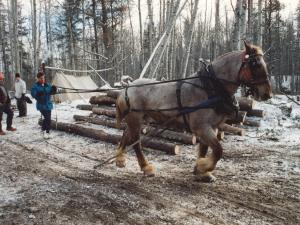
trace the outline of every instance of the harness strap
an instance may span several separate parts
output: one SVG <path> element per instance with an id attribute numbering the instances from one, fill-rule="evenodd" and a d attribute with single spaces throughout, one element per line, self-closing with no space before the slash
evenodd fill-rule
<path id="1" fill-rule="evenodd" d="M 179 109 L 179 111 L 182 111 L 183 106 L 182 108 L 181 95 L 181 87 L 183 83 L 182 81 L 178 81 L 177 84 L 176 92 L 177 102 Z M 187 114 L 186 113 L 182 113 L 182 115 L 184 123 L 185 126 L 187 131 L 189 132 L 191 131 L 190 128 L 187 118 Z"/>
<path id="2" fill-rule="evenodd" d="M 128 108 L 124 111 L 124 115 L 126 115 L 130 112 L 131 108 L 130 110 L 130 104 L 128 94 L 128 85 L 125 89 L 125 99 L 127 107 Z"/>

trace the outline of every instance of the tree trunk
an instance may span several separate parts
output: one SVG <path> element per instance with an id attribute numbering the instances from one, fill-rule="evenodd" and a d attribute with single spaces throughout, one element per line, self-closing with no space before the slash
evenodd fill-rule
<path id="1" fill-rule="evenodd" d="M 257 43 L 258 46 L 262 46 L 262 26 L 263 28 L 262 23 L 262 0 L 258 0 L 258 22 L 257 29 L 258 27 L 257 34 L 258 34 Z"/>
<path id="2" fill-rule="evenodd" d="M 32 51 L 33 57 L 33 77 L 34 79 L 37 73 L 38 63 L 37 46 L 37 19 L 36 4 L 36 0 L 32 0 L 32 39 L 33 53 Z"/>
<path id="3" fill-rule="evenodd" d="M 189 62 L 190 54 L 193 40 L 194 32 L 194 25 L 198 9 L 198 6 L 199 0 L 195 0 L 195 2 L 193 8 L 191 17 L 191 21 L 190 28 L 188 36 L 188 46 L 186 46 L 186 51 L 185 55 L 183 59 L 185 60 L 184 62 L 183 69 L 181 77 L 185 78 L 187 75 L 187 70 Z"/>
<path id="4" fill-rule="evenodd" d="M 240 13 L 240 46 L 239 49 L 243 49 L 244 48 L 244 44 L 241 40 L 246 40 L 246 20 L 247 4 L 247 0 L 242 0 L 242 5 Z"/>
<path id="5" fill-rule="evenodd" d="M 97 61 L 97 68 L 95 69 L 100 69 L 100 58 L 99 53 L 100 55 L 99 48 L 99 43 L 98 32 L 97 25 L 98 23 L 96 15 L 96 0 L 92 0 L 93 20 L 94 37 L 94 49 L 96 53 L 95 55 L 97 60 L 96 63 Z"/>
<path id="6" fill-rule="evenodd" d="M 237 0 L 236 4 L 235 13 L 235 19 L 233 31 L 232 40 L 232 50 L 239 50 L 240 48 L 240 27 L 241 19 L 242 5 L 242 1 L 244 0 Z"/>

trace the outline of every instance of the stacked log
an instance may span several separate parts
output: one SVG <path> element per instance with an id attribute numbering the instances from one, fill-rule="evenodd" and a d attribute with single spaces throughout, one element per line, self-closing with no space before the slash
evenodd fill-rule
<path id="1" fill-rule="evenodd" d="M 93 113 L 99 115 L 103 115 L 108 116 L 114 118 L 116 117 L 116 110 L 114 109 L 106 109 L 98 107 L 93 107 L 92 110 Z"/>
<path id="2" fill-rule="evenodd" d="M 115 98 L 110 97 L 106 95 L 100 95 L 98 96 L 92 96 L 89 101 L 90 104 L 101 105 L 111 105 L 115 104 L 116 100 Z"/>
<path id="3" fill-rule="evenodd" d="M 82 136 L 91 138 L 95 139 L 114 144 L 118 144 L 120 142 L 122 135 L 118 134 L 114 134 L 108 133 L 100 129 L 89 128 L 85 127 L 75 124 L 59 122 L 52 120 L 51 123 L 51 128 L 54 129 L 70 133 L 76 134 Z M 165 141 L 161 141 L 151 138 L 150 140 L 149 138 L 143 139 L 142 137 L 141 143 L 143 147 L 159 150 L 172 155 L 176 155 L 180 153 L 180 146 Z M 43 121 L 39 120 L 39 125 L 41 125 Z"/>
<path id="4" fill-rule="evenodd" d="M 102 95 L 93 97 L 89 100 L 92 105 L 79 105 L 78 108 L 85 110 L 91 110 L 93 113 L 89 116 L 84 116 L 74 115 L 74 120 L 81 122 L 86 122 L 100 125 L 113 128 L 119 128 L 124 130 L 126 127 L 126 123 L 121 123 L 120 127 L 117 127 L 115 119 L 116 115 L 115 109 L 110 107 L 115 103 L 116 99 L 120 93 L 120 91 L 110 90 L 112 91 L 108 91 L 107 96 Z M 255 126 L 259 126 L 260 124 L 258 120 L 251 117 L 263 117 L 265 114 L 263 110 L 256 109 L 252 108 L 255 106 L 255 101 L 251 99 L 245 98 L 238 98 L 240 109 L 237 116 L 235 116 L 219 126 L 219 131 L 217 136 L 219 140 L 224 139 L 224 134 L 230 134 L 243 136 L 245 134 L 245 130 L 241 128 L 233 126 L 236 124 L 240 125 Z M 147 126 L 143 125 L 142 134 L 151 136 L 152 138 L 159 137 L 171 141 L 173 141 L 185 144 L 195 144 L 200 141 L 196 137 L 191 134 L 186 134 L 181 131 L 172 130 L 165 130 L 161 133 L 162 129 L 151 126 Z M 103 133 L 99 132 L 100 134 L 97 138 L 105 141 L 107 140 L 103 137 Z M 152 143 L 152 149 L 156 145 Z M 115 143 L 108 140 L 107 142 Z M 174 149 L 170 151 L 174 151 Z"/>

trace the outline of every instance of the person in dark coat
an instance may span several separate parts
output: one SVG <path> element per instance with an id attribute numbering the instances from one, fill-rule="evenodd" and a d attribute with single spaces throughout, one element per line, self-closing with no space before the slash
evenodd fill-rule
<path id="1" fill-rule="evenodd" d="M 7 134 L 3 131 L 2 126 L 2 119 L 3 113 L 6 113 L 7 115 L 6 126 L 7 131 L 17 131 L 15 130 L 17 129 L 12 127 L 13 114 L 14 116 L 13 111 L 11 108 L 11 103 L 10 98 L 8 92 L 4 86 L 4 74 L 0 72 L 0 135 L 4 135 Z"/>
<path id="2" fill-rule="evenodd" d="M 45 75 L 42 71 L 37 74 L 37 81 L 32 88 L 31 93 L 32 97 L 36 99 L 37 102 L 36 105 L 37 110 L 39 110 L 43 116 L 42 129 L 43 134 L 45 138 L 50 138 L 51 120 L 51 111 L 53 108 L 53 104 L 51 100 L 51 95 L 55 94 L 57 90 L 56 86 L 46 83 L 45 79 Z"/>

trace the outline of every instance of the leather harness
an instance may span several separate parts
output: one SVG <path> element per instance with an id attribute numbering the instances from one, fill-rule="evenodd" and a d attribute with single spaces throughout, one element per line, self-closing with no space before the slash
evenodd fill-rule
<path id="1" fill-rule="evenodd" d="M 127 109 L 124 113 L 126 116 L 130 111 L 139 112 L 159 112 L 177 110 L 179 111 L 179 115 L 183 117 L 184 124 L 188 132 L 191 132 L 190 127 L 188 122 L 189 114 L 203 108 L 213 108 L 217 113 L 228 114 L 232 114 L 234 111 L 236 116 L 239 108 L 236 100 L 234 96 L 229 95 L 221 81 L 232 83 L 238 85 L 242 84 L 247 86 L 251 89 L 253 89 L 254 85 L 263 84 L 269 82 L 268 78 L 262 81 L 255 81 L 252 72 L 257 64 L 256 57 L 260 55 L 258 54 L 247 55 L 245 52 L 242 64 L 239 71 L 239 78 L 238 83 L 224 80 L 217 78 L 215 74 L 213 69 L 212 64 L 207 65 L 201 70 L 197 72 L 198 77 L 203 85 L 204 86 L 200 86 L 184 80 L 178 80 L 176 85 L 176 89 L 177 107 L 172 108 L 160 109 L 135 109 L 130 107 L 130 103 L 128 95 L 128 89 L 130 86 L 125 87 L 125 100 L 127 105 Z M 203 89 L 207 92 L 208 96 L 207 100 L 195 106 L 191 107 L 186 107 L 182 105 L 181 96 L 181 88 L 184 83 L 186 83 L 197 87 Z"/>

